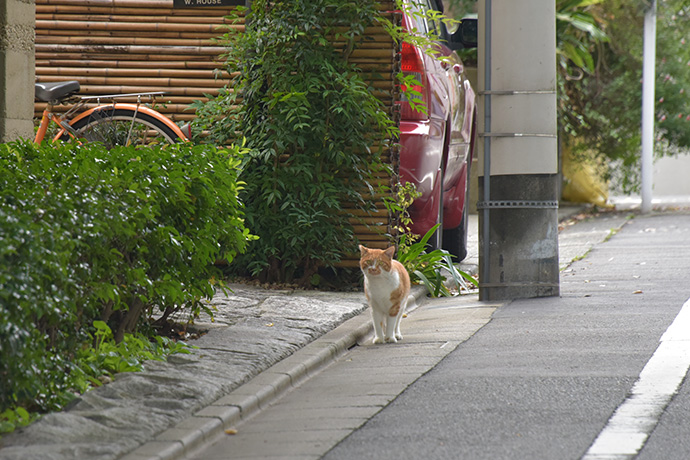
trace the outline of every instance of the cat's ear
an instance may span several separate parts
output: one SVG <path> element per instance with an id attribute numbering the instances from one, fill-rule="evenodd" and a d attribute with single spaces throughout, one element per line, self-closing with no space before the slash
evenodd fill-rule
<path id="1" fill-rule="evenodd" d="M 392 246 L 388 248 L 384 251 L 384 253 L 385 255 L 390 258 L 393 259 L 393 258 L 395 254 L 395 248 L 396 247 Z"/>
<path id="2" fill-rule="evenodd" d="M 368 248 L 360 244 L 359 247 L 360 251 L 362 255 L 366 254 L 368 252 Z"/>

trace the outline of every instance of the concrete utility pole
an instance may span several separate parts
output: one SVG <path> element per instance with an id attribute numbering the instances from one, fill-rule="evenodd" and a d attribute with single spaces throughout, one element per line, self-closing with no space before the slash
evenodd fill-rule
<path id="1" fill-rule="evenodd" d="M 558 192 L 559 188 L 556 110 L 556 71 L 555 2 L 551 0 L 479 0 L 479 88 L 481 97 L 479 106 L 480 156 L 479 174 L 480 300 L 501 300 L 559 295 L 558 234 Z"/>
<path id="2" fill-rule="evenodd" d="M 654 139 L 655 75 L 656 43 L 656 1 L 652 0 L 651 4 L 645 15 L 644 22 L 643 61 L 642 115 L 642 142 L 641 165 L 641 212 L 646 214 L 652 211 L 653 178 Z"/>
<path id="3" fill-rule="evenodd" d="M 33 115 L 34 81 L 35 77 L 34 54 L 35 0 L 0 0 L 0 142 L 7 142 L 22 137 L 31 137 L 33 130 Z"/>

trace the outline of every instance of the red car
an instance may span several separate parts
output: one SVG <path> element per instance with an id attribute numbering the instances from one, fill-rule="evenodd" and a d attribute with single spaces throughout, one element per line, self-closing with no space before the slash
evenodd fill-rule
<path id="1" fill-rule="evenodd" d="M 423 235 L 437 223 L 442 222 L 443 232 L 437 231 L 430 241 L 432 248 L 444 248 L 460 261 L 466 257 L 469 169 L 474 152 L 476 133 L 476 115 L 475 94 L 464 72 L 464 66 L 454 49 L 472 45 L 460 40 L 462 27 L 454 35 L 449 34 L 442 22 L 429 19 L 425 13 L 430 10 L 443 11 L 440 0 L 406 1 L 408 9 L 403 15 L 403 25 L 408 31 L 431 32 L 441 39 L 432 45 L 438 54 L 434 57 L 418 47 L 407 43 L 402 44 L 401 66 L 404 75 L 412 75 L 420 84 L 413 89 L 422 96 L 403 95 L 400 105 L 401 112 L 400 137 L 402 147 L 400 155 L 400 174 L 402 182 L 412 182 L 421 193 L 409 210 L 413 223 L 411 230 L 416 234 Z M 427 113 L 413 110 L 408 98 L 415 98 L 414 102 L 425 105 Z"/>

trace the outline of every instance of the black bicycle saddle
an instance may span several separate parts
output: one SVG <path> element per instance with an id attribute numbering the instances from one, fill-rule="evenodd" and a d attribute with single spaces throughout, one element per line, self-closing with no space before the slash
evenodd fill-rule
<path id="1" fill-rule="evenodd" d="M 42 102 L 47 102 L 59 100 L 79 91 L 80 89 L 80 85 L 78 81 L 63 81 L 65 82 L 41 83 L 35 83 L 35 99 Z"/>

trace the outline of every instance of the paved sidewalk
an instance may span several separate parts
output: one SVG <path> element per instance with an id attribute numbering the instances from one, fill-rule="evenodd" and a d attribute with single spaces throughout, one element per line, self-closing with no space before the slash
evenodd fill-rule
<path id="1" fill-rule="evenodd" d="M 365 308 L 363 294 L 287 291 L 272 291 L 236 286 L 232 296 L 216 296 L 211 304 L 217 309 L 216 322 L 207 334 L 193 344 L 200 347 L 190 355 L 175 355 L 166 362 L 149 362 L 144 372 L 119 375 L 113 383 L 83 395 L 65 412 L 49 415 L 28 427 L 1 440 L 0 459 L 123 459 L 130 460 L 179 458 L 268 404 L 281 394 L 313 375 L 368 334 L 371 326 L 368 312 L 361 314 Z M 625 217 L 613 215 L 568 227 L 562 233 L 561 263 L 565 264 L 608 235 L 611 229 L 624 223 Z M 476 272 L 477 254 L 476 215 L 471 217 L 469 255 L 462 269 Z M 426 313 L 419 311 L 408 318 L 409 325 L 421 320 Z M 464 338 L 453 336 L 443 342 L 455 343 Z M 476 304 L 476 294 L 461 300 Z M 416 288 L 417 297 L 425 294 L 421 288 Z M 569 214 L 577 210 L 562 210 Z M 568 247 L 567 241 L 577 242 Z M 442 359 L 434 352 L 435 359 Z"/>

